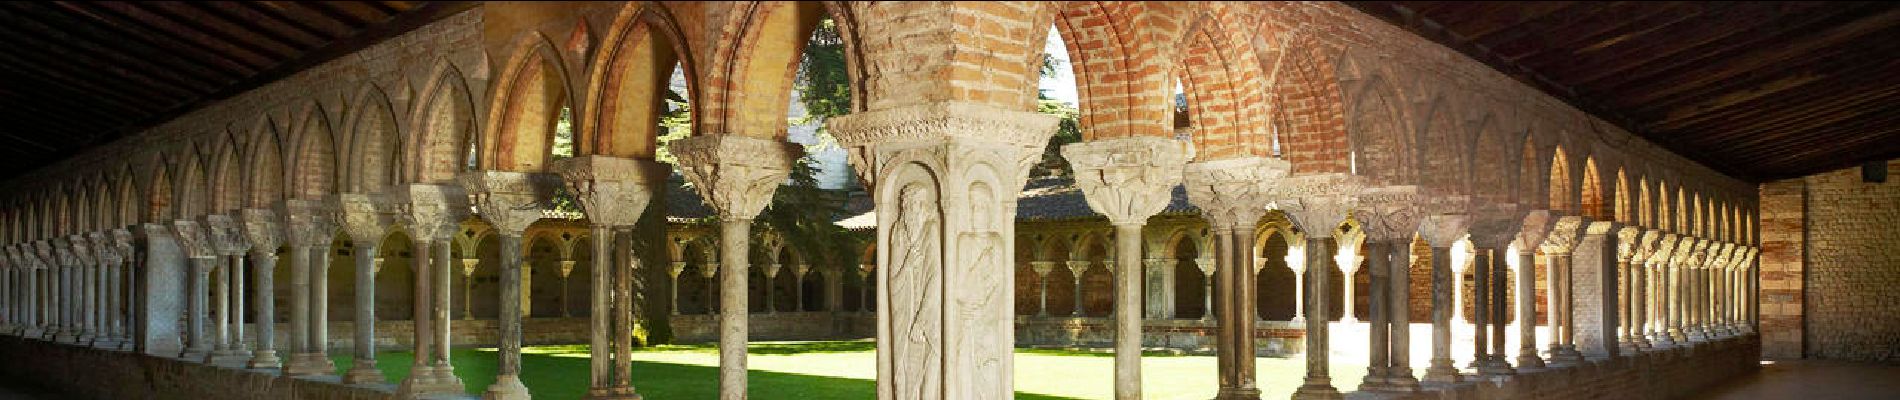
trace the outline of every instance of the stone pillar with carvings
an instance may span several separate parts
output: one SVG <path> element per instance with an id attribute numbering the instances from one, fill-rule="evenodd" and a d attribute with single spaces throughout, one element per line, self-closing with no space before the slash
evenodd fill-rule
<path id="1" fill-rule="evenodd" d="M 1065 263 L 1068 270 L 1074 283 L 1073 300 L 1073 308 L 1070 317 L 1075 318 L 1079 318 L 1086 317 L 1083 277 L 1091 266 L 1091 261 L 1071 260 Z"/>
<path id="2" fill-rule="evenodd" d="M 274 275 L 277 264 L 276 252 L 283 244 L 282 224 L 276 213 L 268 209 L 243 209 L 240 218 L 246 245 L 249 249 L 250 264 L 254 270 L 250 277 L 254 280 L 252 303 L 253 319 L 256 323 L 256 338 L 250 359 L 245 362 L 246 369 L 273 369 L 281 366 L 275 345 L 275 280 Z M 291 341 L 296 342 L 294 334 Z"/>
<path id="3" fill-rule="evenodd" d="M 1355 207 L 1363 184 L 1353 177 L 1342 173 L 1329 173 L 1287 177 L 1277 191 L 1274 204 L 1284 212 L 1290 221 L 1306 235 L 1307 266 L 1319 266 L 1309 269 L 1304 297 L 1308 311 L 1305 340 L 1306 374 L 1301 385 L 1293 395 L 1293 399 L 1336 399 L 1342 396 L 1332 384 L 1329 374 L 1328 295 L 1326 291 L 1330 269 L 1324 266 L 1333 261 L 1331 243 L 1337 229 Z"/>
<path id="4" fill-rule="evenodd" d="M 450 332 L 451 278 L 456 268 L 450 254 L 452 242 L 460 227 L 459 222 L 467 218 L 466 196 L 459 186 L 436 184 L 409 184 L 392 188 L 389 193 L 389 203 L 393 221 L 398 221 L 409 228 L 414 276 L 412 311 L 414 347 L 410 375 L 400 383 L 397 392 L 399 397 L 410 398 L 439 393 L 463 393 L 466 389 L 450 364 L 449 353 L 452 343 Z"/>
<path id="5" fill-rule="evenodd" d="M 900 399 L 899 393 L 942 393 L 943 398 L 1007 398 L 1012 396 L 1013 340 L 1009 277 L 994 271 L 1008 271 L 1013 259 L 1017 195 L 1059 121 L 1053 116 L 977 103 L 940 101 L 865 111 L 827 119 L 828 129 L 850 153 L 850 160 L 871 192 L 878 211 L 879 298 L 874 300 L 878 311 L 878 397 Z"/>
<path id="6" fill-rule="evenodd" d="M 1419 381 L 1410 366 L 1410 304 L 1411 248 L 1427 210 L 1426 199 L 1417 186 L 1402 185 L 1376 188 L 1362 193 L 1357 217 L 1367 238 L 1366 255 L 1371 260 L 1370 271 L 1374 274 L 1370 301 L 1372 344 L 1372 366 L 1384 370 L 1380 380 L 1366 379 L 1366 384 L 1372 384 L 1372 389 L 1403 392 L 1414 392 L 1420 389 Z M 1379 357 L 1382 349 L 1387 357 Z"/>
<path id="7" fill-rule="evenodd" d="M 801 156 L 799 147 L 782 141 L 731 134 L 707 134 L 670 142 L 669 149 L 678 159 L 679 168 L 709 206 L 716 211 L 720 219 L 721 263 L 729 270 L 721 277 L 720 358 L 720 398 L 725 399 L 743 399 L 746 391 L 746 348 L 749 316 L 748 285 L 750 226 L 753 219 L 769 202 L 777 188 L 787 177 L 794 161 Z"/>
<path id="8" fill-rule="evenodd" d="M 1696 307 L 1700 304 L 1698 287 L 1698 271 L 1708 254 L 1708 247 L 1712 241 L 1697 237 L 1691 237 L 1686 253 L 1678 249 L 1681 254 L 1676 261 L 1680 284 L 1676 287 L 1680 295 L 1676 305 L 1683 334 L 1683 340 L 1690 343 L 1707 342 L 1708 338 L 1701 325 L 1702 321 Z"/>
<path id="9" fill-rule="evenodd" d="M 213 214 L 204 217 L 204 226 L 214 251 L 223 262 L 222 268 L 218 273 L 216 308 L 219 314 L 219 323 L 227 328 L 220 328 L 220 340 L 210 363 L 223 366 L 244 367 L 252 355 L 243 346 L 244 289 L 243 285 L 245 264 L 243 257 L 250 247 L 238 220 L 229 215 Z"/>
<path id="10" fill-rule="evenodd" d="M 92 252 L 89 241 L 82 235 L 75 234 L 62 238 L 67 244 L 72 262 L 71 315 L 76 332 L 73 343 L 83 346 L 89 345 L 96 336 L 97 332 L 91 313 L 94 294 L 94 288 L 91 283 L 97 274 L 96 253 Z"/>
<path id="11" fill-rule="evenodd" d="M 285 376 L 334 375 L 335 368 L 327 355 L 327 283 L 328 256 L 337 228 L 323 202 L 293 199 L 281 202 L 277 213 L 285 219 L 286 238 L 290 241 L 292 300 L 290 326 L 291 355 L 285 366 Z"/>
<path id="12" fill-rule="evenodd" d="M 1432 383 L 1455 383 L 1462 380 L 1451 356 L 1453 324 L 1463 322 L 1454 320 L 1457 305 L 1462 303 L 1456 300 L 1459 291 L 1455 285 L 1458 270 L 1453 268 L 1452 245 L 1466 236 L 1471 220 L 1468 210 L 1448 201 L 1446 209 L 1422 219 L 1418 233 L 1431 247 L 1432 275 L 1431 279 L 1433 332 L 1432 341 L 1432 355 L 1423 380 Z"/>
<path id="13" fill-rule="evenodd" d="M 375 326 L 375 271 L 381 243 L 394 217 L 385 195 L 345 193 L 336 195 L 331 209 L 336 213 L 335 218 L 353 242 L 354 269 L 353 364 L 343 377 L 343 382 L 350 384 L 384 383 L 384 378 L 376 365 Z"/>
<path id="14" fill-rule="evenodd" d="M 1511 375 L 1517 373 L 1507 358 L 1505 313 L 1510 302 L 1506 295 L 1506 263 L 1501 259 L 1509 256 L 1508 247 L 1518 236 L 1530 211 L 1513 203 L 1484 202 L 1475 205 L 1469 239 L 1480 258 L 1475 266 L 1477 283 L 1475 308 L 1479 323 L 1475 332 L 1475 346 L 1482 357 L 1476 362 L 1479 374 L 1490 376 Z"/>
<path id="15" fill-rule="evenodd" d="M 686 265 L 686 261 L 671 261 L 668 272 L 671 282 L 668 287 L 669 296 L 671 308 L 671 315 L 680 315 L 680 309 L 678 299 L 679 276 L 684 272 Z"/>
<path id="16" fill-rule="evenodd" d="M 1275 185 L 1286 176 L 1291 164 L 1279 159 L 1253 156 L 1191 162 L 1183 168 L 1183 180 L 1189 201 L 1202 210 L 1214 237 L 1214 252 L 1217 265 L 1216 283 L 1220 288 L 1217 306 L 1209 310 L 1215 313 L 1220 328 L 1216 346 L 1219 358 L 1220 386 L 1216 399 L 1259 399 L 1260 391 L 1256 382 L 1254 328 L 1257 291 L 1253 249 L 1255 228 L 1266 211 L 1265 205 L 1273 200 Z M 1155 206 L 1157 213 L 1164 204 Z"/>
<path id="17" fill-rule="evenodd" d="M 206 330 L 209 314 L 209 279 L 211 271 L 215 266 L 217 257 L 207 233 L 197 220 L 175 220 L 173 224 L 173 230 L 190 263 L 190 272 L 188 280 L 187 345 L 180 357 L 189 361 L 210 363 L 212 354 L 212 344 L 210 334 Z"/>
<path id="18" fill-rule="evenodd" d="M 1681 241 L 1680 237 L 1673 234 L 1663 233 L 1657 244 L 1657 249 L 1648 261 L 1651 266 L 1654 277 L 1653 282 L 1655 298 L 1652 302 L 1655 309 L 1656 326 L 1652 331 L 1652 342 L 1659 348 L 1673 348 L 1680 342 L 1678 322 L 1679 316 L 1674 314 L 1672 305 L 1680 295 L 1673 290 L 1676 284 L 1674 277 L 1673 261 L 1677 254 L 1675 250 Z"/>
<path id="19" fill-rule="evenodd" d="M 1049 316 L 1047 303 L 1048 299 L 1047 284 L 1048 276 L 1054 269 L 1056 262 L 1052 261 L 1031 261 L 1031 270 L 1038 275 L 1038 311 L 1036 316 L 1041 317 L 1045 317 Z"/>
<path id="20" fill-rule="evenodd" d="M 1115 345 L 1115 391 L 1117 400 L 1140 399 L 1141 307 L 1142 290 L 1141 247 L 1142 229 L 1148 218 L 1163 210 L 1170 200 L 1173 187 L 1182 182 L 1183 167 L 1191 155 L 1183 142 L 1165 138 L 1138 136 L 1068 144 L 1061 151 L 1075 171 L 1076 182 L 1092 209 L 1107 216 L 1115 229 L 1115 251 L 1111 257 L 1120 265 L 1104 265 L 1121 273 L 1114 275 Z"/>
<path id="21" fill-rule="evenodd" d="M 1650 290 L 1648 261 L 1655 253 L 1662 234 L 1657 230 L 1638 227 L 1639 233 L 1635 238 L 1636 242 L 1629 258 L 1628 278 L 1629 282 L 1627 286 L 1630 291 L 1627 297 L 1629 316 L 1624 320 L 1628 321 L 1630 340 L 1634 350 L 1638 352 L 1652 349 L 1654 345 L 1649 334 L 1653 326 L 1650 316 L 1649 297 Z"/>
<path id="22" fill-rule="evenodd" d="M 592 242 L 591 332 L 590 336 L 591 384 L 586 399 L 641 399 L 631 381 L 632 328 L 634 324 L 632 287 L 635 275 L 642 267 L 631 252 L 634 226 L 645 211 L 652 197 L 655 182 L 663 182 L 662 167 L 649 160 L 590 155 L 554 161 L 552 168 L 572 190 L 589 220 Z M 669 270 L 669 274 L 676 278 L 679 273 Z"/>
<path id="23" fill-rule="evenodd" d="M 1517 360 L 1519 370 L 1530 369 L 1540 369 L 1546 367 L 1544 360 L 1538 355 L 1536 329 L 1538 319 L 1536 315 L 1536 295 L 1535 258 L 1539 245 L 1545 242 L 1552 226 L 1551 214 L 1545 210 L 1530 210 L 1524 218 L 1515 240 L 1516 254 L 1509 254 L 1511 273 L 1515 279 L 1516 297 L 1515 302 L 1520 344 Z"/>
<path id="24" fill-rule="evenodd" d="M 542 217 L 542 210 L 556 183 L 551 175 L 506 171 L 476 171 L 460 174 L 457 179 L 482 218 L 494 228 L 499 236 L 500 259 L 498 271 L 500 279 L 498 324 L 500 328 L 497 373 L 496 381 L 484 391 L 484 398 L 492 400 L 529 399 L 529 392 L 519 379 L 521 370 L 523 246 L 522 236 L 526 228 Z"/>
<path id="25" fill-rule="evenodd" d="M 1579 216 L 1555 216 L 1555 221 L 1544 242 L 1540 245 L 1547 257 L 1546 292 L 1547 313 L 1551 322 L 1549 326 L 1553 336 L 1549 346 L 1549 363 L 1554 366 L 1574 366 L 1582 361 L 1581 354 L 1574 351 L 1569 338 L 1571 330 L 1569 315 L 1569 302 L 1565 300 L 1569 273 L 1574 251 L 1577 247 L 1587 221 Z"/>

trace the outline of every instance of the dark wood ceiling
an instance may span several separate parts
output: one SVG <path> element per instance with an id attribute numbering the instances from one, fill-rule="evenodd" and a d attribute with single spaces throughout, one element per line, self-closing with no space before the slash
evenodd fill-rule
<path id="1" fill-rule="evenodd" d="M 1370 2 L 1347 4 L 1458 51 L 1671 150 L 1720 171 L 1751 182 L 1781 179 L 1900 157 L 1900 6 L 1884 2 Z"/>
<path id="2" fill-rule="evenodd" d="M 468 8 L 467 2 L 348 1 L 303 2 L 87 2 L 63 1 L 55 2 L 0 2 L 0 179 L 9 178 L 160 123 Z"/>

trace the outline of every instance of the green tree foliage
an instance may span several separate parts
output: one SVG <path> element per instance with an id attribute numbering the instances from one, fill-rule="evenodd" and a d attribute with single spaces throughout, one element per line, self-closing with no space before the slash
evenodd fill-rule
<path id="1" fill-rule="evenodd" d="M 788 185 L 780 187 L 767 209 L 755 220 L 757 231 L 768 229 L 776 232 L 811 265 L 822 268 L 842 268 L 855 264 L 855 255 L 869 239 L 867 235 L 846 230 L 832 222 L 844 216 L 844 206 L 854 190 L 826 190 L 817 185 L 815 161 L 810 157 L 803 157 L 794 163 Z M 805 115 L 788 119 L 791 125 L 814 125 L 818 142 L 807 149 L 815 151 L 837 146 L 836 140 L 824 128 L 823 121 L 831 117 L 847 114 L 851 111 L 850 85 L 842 40 L 832 20 L 826 19 L 819 23 L 806 45 L 793 84 L 799 102 L 805 109 Z"/>

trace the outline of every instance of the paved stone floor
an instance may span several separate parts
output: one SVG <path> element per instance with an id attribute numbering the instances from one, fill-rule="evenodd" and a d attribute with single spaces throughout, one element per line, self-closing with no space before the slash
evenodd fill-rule
<path id="1" fill-rule="evenodd" d="M 1721 385 L 1692 398 L 1702 400 L 1729 400 L 1782 399 L 1816 400 L 1857 399 L 1900 399 L 1900 366 L 1823 361 L 1791 361 L 1765 361 L 1760 373 L 1746 377 Z"/>

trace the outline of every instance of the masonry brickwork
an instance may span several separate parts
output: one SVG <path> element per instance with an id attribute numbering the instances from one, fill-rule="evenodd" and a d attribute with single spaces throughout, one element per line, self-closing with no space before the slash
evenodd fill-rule
<path id="1" fill-rule="evenodd" d="M 1763 293 L 1762 311 L 1765 354 L 1777 357 L 1803 356 L 1826 359 L 1900 363 L 1900 324 L 1892 323 L 1900 310 L 1900 283 L 1900 221 L 1900 181 L 1872 183 L 1862 181 L 1860 168 L 1850 168 L 1762 185 Z M 1900 158 L 1886 162 L 1889 170 L 1900 169 Z"/>

